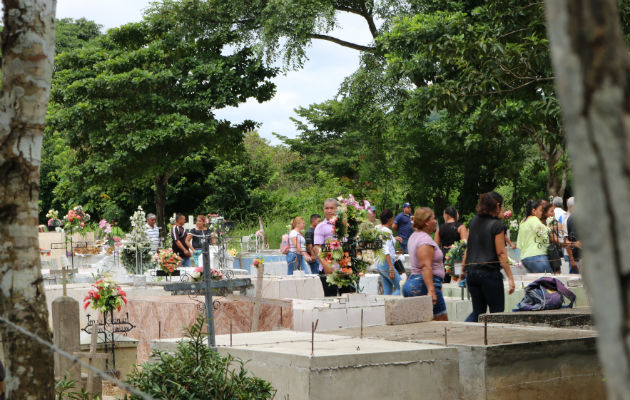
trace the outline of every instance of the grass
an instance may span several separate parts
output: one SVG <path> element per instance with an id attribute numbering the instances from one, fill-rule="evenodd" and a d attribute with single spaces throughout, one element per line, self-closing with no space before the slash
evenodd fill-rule
<path id="1" fill-rule="evenodd" d="M 263 221 L 269 249 L 279 249 L 280 247 L 282 235 L 289 232 L 287 228 L 290 223 L 290 221 L 281 218 L 264 220 Z M 259 225 L 254 223 L 237 223 L 234 228 L 229 234 L 230 237 L 239 238 L 246 236 L 255 234 L 259 229 Z M 229 247 L 239 249 L 237 244 L 234 244 Z"/>

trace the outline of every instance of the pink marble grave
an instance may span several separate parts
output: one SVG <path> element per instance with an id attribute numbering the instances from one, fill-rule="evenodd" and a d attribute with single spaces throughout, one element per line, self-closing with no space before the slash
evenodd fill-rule
<path id="1" fill-rule="evenodd" d="M 164 297 L 136 297 L 128 299 L 128 303 L 120 314 L 129 313 L 129 321 L 137 326 L 126 335 L 139 340 L 137 360 L 139 364 L 145 362 L 150 354 L 150 342 L 155 339 L 176 338 L 183 337 L 183 329 L 191 325 L 196 319 L 199 312 L 204 312 L 203 304 L 204 296 L 193 296 L 179 295 Z M 231 320 L 233 333 L 250 332 L 254 303 L 223 297 L 212 297 L 215 302 L 214 310 L 216 335 L 229 334 Z M 275 304 L 262 304 L 260 310 L 258 331 L 266 331 L 293 328 L 292 301 L 273 300 Z"/>

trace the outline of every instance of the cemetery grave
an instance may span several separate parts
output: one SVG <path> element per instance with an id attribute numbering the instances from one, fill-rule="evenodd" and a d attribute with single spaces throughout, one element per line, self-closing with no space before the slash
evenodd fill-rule
<path id="1" fill-rule="evenodd" d="M 211 298 L 205 298 L 203 282 L 190 282 L 188 269 L 182 268 L 182 276 L 160 279 L 147 272 L 142 275 L 131 275 L 115 264 L 114 254 L 86 257 L 72 270 L 72 261 L 59 255 L 45 274 L 55 278 L 45 288 L 54 321 L 68 316 L 55 316 L 53 302 L 68 305 L 83 298 L 96 274 L 105 270 L 112 272 L 122 282 L 129 301 L 113 316 L 134 326 L 132 330 L 115 335 L 115 343 L 106 350 L 101 334 L 94 345 L 88 330 L 94 317 L 89 310 L 77 310 L 74 317 L 78 322 L 64 325 L 85 327 L 77 343 L 62 344 L 90 360 L 100 369 L 107 370 L 105 361 L 115 357 L 117 373 L 124 377 L 133 366 L 148 361 L 151 349 L 171 351 L 182 336 L 182 328 L 191 325 L 209 301 L 212 306 L 212 328 L 216 336 L 215 346 L 220 353 L 233 355 L 247 361 L 251 373 L 269 380 L 278 390 L 278 396 L 302 399 L 324 398 L 329 389 L 351 397 L 360 391 L 362 398 L 375 399 L 388 395 L 385 377 L 398 398 L 418 398 L 411 394 L 421 392 L 429 398 L 495 399 L 510 398 L 518 393 L 554 393 L 561 398 L 592 398 L 602 393 L 601 374 L 595 351 L 595 331 L 580 329 L 591 324 L 576 321 L 572 330 L 553 328 L 556 320 L 579 315 L 582 321 L 591 321 L 587 308 L 543 313 L 503 313 L 489 316 L 488 345 L 484 344 L 483 324 L 465 324 L 456 322 L 432 322 L 431 300 L 426 296 L 407 298 L 379 295 L 379 275 L 367 273 L 359 283 L 364 292 L 324 298 L 319 276 L 300 272 L 288 277 L 286 261 L 275 252 L 262 252 L 258 249 L 251 253 L 243 252 L 236 257 L 224 256 L 230 262 L 223 271 L 228 278 L 210 285 L 230 287 L 228 291 L 215 287 Z M 443 287 L 450 321 L 463 321 L 471 310 L 469 296 L 454 282 Z M 506 311 L 520 302 L 524 286 L 541 276 L 536 274 L 516 275 L 517 292 L 506 296 Z M 577 305 L 584 306 L 589 302 L 576 275 L 555 276 L 578 294 Z M 250 261 L 264 255 L 271 260 L 261 268 L 254 268 Z M 567 383 L 577 388 L 564 397 L 559 389 Z M 348 383 L 357 379 L 367 383 L 358 389 Z M 208 264 L 215 266 L 219 259 L 216 251 Z M 92 386 L 100 386 L 100 378 L 92 377 Z M 552 380 L 536 389 L 536 383 L 546 379 Z M 59 361 L 60 370 L 70 368 Z M 87 383 L 87 372 L 83 370 L 83 381 Z M 536 370 L 545 364 L 542 373 Z"/>

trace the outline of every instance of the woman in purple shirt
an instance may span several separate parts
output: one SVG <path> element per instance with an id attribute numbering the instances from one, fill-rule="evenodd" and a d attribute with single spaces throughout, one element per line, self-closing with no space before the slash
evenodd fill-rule
<path id="1" fill-rule="evenodd" d="M 436 232 L 437 222 L 434 212 L 429 208 L 419 208 L 414 212 L 413 224 L 414 232 L 408 240 L 408 247 L 411 266 L 411 275 L 403 287 L 403 297 L 430 295 L 433 301 L 433 320 L 447 321 L 448 319 L 445 301 L 441 290 L 444 277 L 443 252 L 429 234 Z"/>

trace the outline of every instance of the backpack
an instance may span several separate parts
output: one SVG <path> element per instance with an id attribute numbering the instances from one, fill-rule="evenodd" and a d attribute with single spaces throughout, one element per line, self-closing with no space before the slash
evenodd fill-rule
<path id="1" fill-rule="evenodd" d="M 527 311 L 548 310 L 564 308 L 571 308 L 576 299 L 576 295 L 570 290 L 566 288 L 562 282 L 555 278 L 551 277 L 542 277 L 531 283 L 526 287 L 524 297 L 513 311 Z M 565 296 L 570 302 L 567 306 L 563 305 Z"/>
<path id="2" fill-rule="evenodd" d="M 280 251 L 281 249 L 281 253 L 285 255 L 289 253 L 290 248 L 289 239 L 289 234 L 283 234 L 282 237 Z"/>

